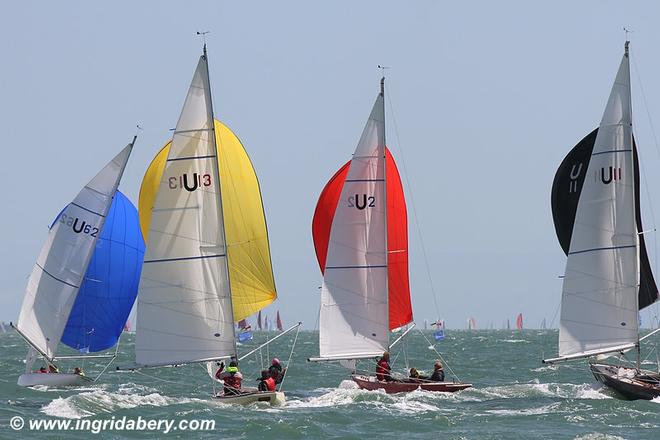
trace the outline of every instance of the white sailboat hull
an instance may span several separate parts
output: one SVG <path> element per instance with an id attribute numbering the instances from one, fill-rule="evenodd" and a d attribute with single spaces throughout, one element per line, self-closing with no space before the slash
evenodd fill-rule
<path id="1" fill-rule="evenodd" d="M 236 395 L 226 396 L 222 394 L 216 395 L 214 398 L 223 403 L 246 405 L 252 404 L 258 402 L 267 402 L 272 406 L 279 406 L 284 405 L 286 398 L 284 393 L 276 391 L 270 392 L 256 391 L 252 391 Z"/>
<path id="2" fill-rule="evenodd" d="M 95 381 L 88 377 L 73 373 L 25 373 L 18 377 L 17 385 L 25 387 L 31 387 L 39 385 L 43 386 L 56 387 L 81 386 L 93 383 Z"/>

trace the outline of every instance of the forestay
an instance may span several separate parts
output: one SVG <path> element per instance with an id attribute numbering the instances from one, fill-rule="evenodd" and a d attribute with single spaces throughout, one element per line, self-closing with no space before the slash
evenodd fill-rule
<path id="1" fill-rule="evenodd" d="M 80 192 L 73 201 L 62 212 L 49 231 L 48 236 L 30 276 L 17 324 L 17 329 L 28 342 L 43 355 L 49 359 L 53 358 L 85 274 L 97 241 L 103 228 L 104 222 L 133 146 L 132 142 L 111 160 Z"/>
<path id="2" fill-rule="evenodd" d="M 637 341 L 638 331 L 639 240 L 636 226 L 629 62 L 627 52 L 621 63 L 597 134 L 577 208 L 563 286 L 559 343 L 560 357 L 586 355 L 616 347 L 629 346 Z"/>

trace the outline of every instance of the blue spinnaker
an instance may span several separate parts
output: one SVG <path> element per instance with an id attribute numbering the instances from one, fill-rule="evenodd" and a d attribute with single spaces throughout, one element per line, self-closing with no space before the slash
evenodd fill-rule
<path id="1" fill-rule="evenodd" d="M 139 221 L 136 208 L 126 196 L 117 190 L 86 273 L 85 278 L 73 307 L 60 342 L 83 353 L 101 351 L 112 347 L 116 344 L 126 322 L 137 295 L 140 276 L 145 249 L 145 245 L 139 227 Z"/>

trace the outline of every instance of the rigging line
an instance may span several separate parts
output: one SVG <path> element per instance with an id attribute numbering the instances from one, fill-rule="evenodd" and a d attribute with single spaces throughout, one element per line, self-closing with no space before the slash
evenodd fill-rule
<path id="1" fill-rule="evenodd" d="M 449 364 L 435 347 L 435 346 L 424 334 L 421 329 L 418 329 L 419 333 L 422 335 L 429 345 L 438 356 L 447 368 L 452 376 L 457 379 L 460 383 L 461 382 L 460 378 L 458 376 L 453 370 Z"/>
<path id="2" fill-rule="evenodd" d="M 656 150 L 660 157 L 660 149 L 656 132 L 651 116 L 642 81 L 638 66 L 636 62 L 636 57 L 631 57 L 635 68 L 635 73 L 637 77 L 642 98 L 653 137 Z"/>
<path id="3" fill-rule="evenodd" d="M 413 195 L 412 187 L 408 176 L 406 163 L 402 145 L 400 139 L 398 129 L 390 97 L 391 93 L 388 93 L 386 96 L 392 118 L 392 121 L 399 151 L 400 154 L 404 177 L 408 191 L 409 196 L 419 240 L 421 247 L 426 270 L 434 303 L 436 314 L 438 317 L 440 313 L 437 296 L 434 286 L 429 263 L 425 245 L 422 236 L 421 228 L 419 222 L 415 201 Z"/>
<path id="4" fill-rule="evenodd" d="M 660 154 L 660 149 L 657 135 L 650 112 L 640 73 L 639 68 L 636 62 L 636 57 L 632 57 L 635 72 L 638 82 L 644 106 L 649 124 L 653 138 L 655 149 L 659 156 Z M 654 228 L 656 226 L 655 217 L 651 196 L 650 198 L 649 186 L 646 179 L 646 173 L 643 168 L 644 173 L 643 174 L 644 182 L 649 204 Z M 655 272 L 657 273 L 658 267 L 657 241 L 657 237 L 654 236 L 654 254 L 655 258 L 654 265 Z M 638 157 L 641 156 L 638 148 Z M 639 163 L 643 163 L 640 159 Z"/>
<path id="5" fill-rule="evenodd" d="M 550 324 L 550 329 L 553 329 L 554 327 L 555 321 L 561 305 L 561 299 L 558 303 L 552 318 Z"/>
<path id="6" fill-rule="evenodd" d="M 286 366 L 286 370 L 282 379 L 279 386 L 280 393 L 283 389 L 283 385 L 285 381 L 289 371 L 293 354 L 297 341 L 300 329 L 300 325 L 298 325 L 294 339 L 289 356 Z"/>

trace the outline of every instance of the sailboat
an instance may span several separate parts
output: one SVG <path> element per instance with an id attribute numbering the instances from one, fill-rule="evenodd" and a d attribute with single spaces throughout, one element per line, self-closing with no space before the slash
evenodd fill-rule
<path id="1" fill-rule="evenodd" d="M 543 318 L 541 322 L 540 327 L 541 330 L 545 330 L 547 329 L 546 318 Z"/>
<path id="2" fill-rule="evenodd" d="M 455 391 L 471 386 L 467 384 L 395 381 L 391 382 L 378 381 L 375 376 L 356 374 L 356 361 L 360 359 L 373 359 L 388 351 L 410 331 L 414 328 L 408 278 L 408 257 L 407 216 L 402 184 L 392 155 L 385 145 L 384 82 L 383 77 L 380 91 L 352 158 L 332 177 L 323 190 L 317 203 L 312 225 L 312 230 L 316 254 L 323 277 L 319 326 L 319 356 L 308 361 L 336 361 L 353 371 L 351 378 L 361 389 L 382 389 L 389 393 L 406 392 L 420 388 L 436 391 Z M 390 331 L 408 326 L 406 330 L 391 344 Z"/>
<path id="3" fill-rule="evenodd" d="M 629 57 L 629 42 L 625 42 L 624 54 L 599 127 L 579 142 L 562 162 L 555 176 L 552 192 L 552 204 L 555 227 L 560 244 L 568 257 L 563 284 L 559 337 L 559 357 L 543 360 L 549 363 L 590 357 L 590 370 L 598 381 L 630 399 L 650 399 L 660 395 L 660 373 L 641 370 L 640 342 L 660 329 L 640 338 L 637 312 L 658 300 L 658 290 L 652 274 L 644 240 L 640 204 L 640 178 L 637 148 L 633 136 Z M 613 355 L 622 355 L 631 350 L 636 350 L 637 359 L 635 367 L 597 362 Z"/>
<path id="4" fill-rule="evenodd" d="M 75 386 L 87 384 L 99 378 L 113 361 L 117 354 L 95 355 L 86 354 L 103 351 L 116 345 L 137 293 L 137 279 L 142 258 L 139 236 L 131 233 L 137 230 L 137 216 L 126 212 L 132 205 L 117 189 L 136 139 L 119 152 L 78 194 L 60 213 L 49 229 L 48 235 L 30 275 L 18 321 L 13 327 L 29 346 L 25 373 L 18 377 L 18 386 Z M 79 372 L 60 374 L 56 364 L 61 359 L 86 359 L 91 358 L 109 358 L 107 365 L 94 379 Z M 61 342 L 85 354 L 79 356 L 56 356 Z M 43 358 L 52 373 L 32 372 L 32 366 L 39 357 Z M 110 262 L 115 262 L 114 272 L 110 272 Z M 118 240 L 116 246 L 109 244 L 114 239 Z"/>
<path id="5" fill-rule="evenodd" d="M 278 309 L 276 316 L 276 326 L 277 330 L 281 332 L 282 331 L 284 330 L 283 325 L 280 314 L 279 310 Z"/>
<path id="6" fill-rule="evenodd" d="M 277 297 L 272 269 L 266 224 L 258 181 L 250 160 L 240 141 L 230 129 L 214 118 L 209 79 L 206 44 L 202 52 L 171 141 L 162 148 L 148 168 L 141 187 L 139 205 L 141 228 L 148 245 L 139 288 L 135 350 L 135 364 L 131 369 L 200 363 L 205 363 L 214 385 L 213 397 L 226 402 L 246 403 L 265 401 L 275 404 L 284 403 L 284 392 L 258 392 L 254 389 L 243 388 L 241 395 L 227 396 L 215 391 L 214 364 L 231 360 L 239 361 L 254 351 L 239 357 L 236 344 L 235 323 L 271 304 Z M 299 323 L 287 331 L 299 328 Z"/>
<path id="7" fill-rule="evenodd" d="M 467 326 L 468 330 L 477 330 L 477 323 L 475 318 L 471 317 L 467 319 Z"/>
<path id="8" fill-rule="evenodd" d="M 518 330 L 522 330 L 523 328 L 523 317 L 522 313 L 519 313 L 516 318 L 516 329 Z"/>

